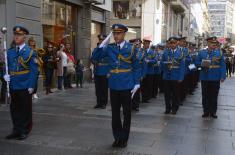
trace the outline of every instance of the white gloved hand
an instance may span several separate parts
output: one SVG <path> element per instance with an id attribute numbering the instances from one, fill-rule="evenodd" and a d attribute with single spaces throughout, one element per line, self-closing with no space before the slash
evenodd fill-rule
<path id="1" fill-rule="evenodd" d="M 9 74 L 5 74 L 4 76 L 4 80 L 7 82 L 10 82 L 10 75 Z"/>
<path id="2" fill-rule="evenodd" d="M 31 95 L 34 91 L 34 89 L 32 88 L 28 88 L 29 95 L 30 93 Z"/>
<path id="3" fill-rule="evenodd" d="M 104 39 L 106 40 L 102 40 L 104 41 L 99 45 L 99 48 L 102 48 L 108 45 L 110 41 L 110 39 L 112 36 L 112 32 L 110 32 L 110 34 Z"/>
<path id="4" fill-rule="evenodd" d="M 139 83 L 138 85 L 137 83 L 131 91 L 132 97 L 131 95 L 132 100 L 134 96 L 137 91 L 140 87 Z"/>

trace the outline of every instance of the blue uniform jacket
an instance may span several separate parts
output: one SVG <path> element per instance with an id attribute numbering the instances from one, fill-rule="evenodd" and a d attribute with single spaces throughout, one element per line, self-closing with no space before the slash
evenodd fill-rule
<path id="1" fill-rule="evenodd" d="M 169 49 L 165 49 L 163 54 L 162 57 L 161 64 L 163 72 L 163 79 L 166 80 L 182 80 L 184 79 L 185 71 L 185 62 L 184 60 L 182 51 L 177 48 L 176 48 L 174 52 L 173 51 Z"/>
<path id="2" fill-rule="evenodd" d="M 196 60 L 196 64 L 198 67 L 202 67 L 202 69 L 200 72 L 200 80 L 205 81 L 219 81 L 222 79 L 226 79 L 226 67 L 224 57 L 222 52 L 220 49 L 214 50 L 216 51 L 209 52 L 208 49 L 204 49 L 199 52 L 197 57 Z M 208 69 L 204 68 L 201 66 L 202 62 L 203 59 L 207 59 L 211 60 L 211 64 L 209 68 Z"/>
<path id="3" fill-rule="evenodd" d="M 147 65 L 145 61 L 145 53 L 143 49 L 142 48 L 138 48 L 137 51 L 138 51 L 137 54 L 137 59 L 139 60 L 140 64 L 141 74 L 141 78 L 144 78 L 146 75 Z"/>
<path id="4" fill-rule="evenodd" d="M 109 58 L 108 56 L 104 57 L 100 57 L 98 51 L 99 53 L 98 48 L 95 48 L 92 53 L 92 55 L 91 60 L 94 65 L 94 75 L 104 76 L 108 74 L 110 70 L 109 62 Z"/>
<path id="5" fill-rule="evenodd" d="M 191 58 L 189 54 L 189 49 L 185 47 L 179 47 L 179 49 L 183 52 L 184 56 L 185 64 L 185 77 L 188 73 L 189 74 L 190 71 L 188 67 L 190 65 L 191 59 Z"/>
<path id="6" fill-rule="evenodd" d="M 114 44 L 110 44 L 103 48 L 98 48 L 97 51 L 97 56 L 100 57 L 104 57 L 108 56 L 109 58 L 110 73 L 109 80 L 109 88 L 113 90 L 126 90 L 133 89 L 134 85 L 139 84 L 140 84 L 141 70 L 139 59 L 137 59 L 137 48 L 133 47 L 133 45 L 125 41 L 123 48 L 119 50 L 117 45 L 113 43 Z"/>
<path id="7" fill-rule="evenodd" d="M 10 83 L 10 89 L 13 90 L 22 90 L 30 88 L 35 88 L 37 82 L 38 70 L 38 62 L 36 52 L 32 51 L 30 47 L 27 45 L 25 45 L 21 51 L 17 52 L 15 48 L 9 49 L 7 53 L 8 59 L 8 63 L 10 78 L 11 78 Z"/>
<path id="8" fill-rule="evenodd" d="M 147 51 L 145 51 L 145 60 L 147 60 L 150 62 L 146 62 L 147 66 L 146 73 L 147 75 L 151 75 L 155 74 L 155 66 L 153 66 L 157 63 L 157 59 L 154 51 L 150 49 L 147 49 Z"/>
<path id="9" fill-rule="evenodd" d="M 162 56 L 159 52 L 155 51 L 155 56 L 157 61 L 154 65 L 154 74 L 158 75 L 161 74 L 161 66 L 159 62 L 161 61 L 161 58 Z"/>

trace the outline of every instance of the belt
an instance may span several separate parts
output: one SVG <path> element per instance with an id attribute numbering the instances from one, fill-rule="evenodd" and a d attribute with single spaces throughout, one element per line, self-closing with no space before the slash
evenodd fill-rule
<path id="1" fill-rule="evenodd" d="M 17 72 L 12 71 L 11 70 L 10 75 L 21 75 L 26 74 L 30 72 L 30 70 L 25 70 L 21 71 L 17 71 Z"/>
<path id="2" fill-rule="evenodd" d="M 110 64 L 107 63 L 98 63 L 98 66 L 106 66 Z"/>
<path id="3" fill-rule="evenodd" d="M 131 69 L 114 69 L 109 72 L 113 73 L 122 73 L 131 72 Z"/>
<path id="4" fill-rule="evenodd" d="M 209 68 L 213 69 L 220 68 L 220 66 L 218 65 L 210 65 Z"/>
<path id="5" fill-rule="evenodd" d="M 171 66 L 170 68 L 176 69 L 180 67 L 178 66 Z"/>

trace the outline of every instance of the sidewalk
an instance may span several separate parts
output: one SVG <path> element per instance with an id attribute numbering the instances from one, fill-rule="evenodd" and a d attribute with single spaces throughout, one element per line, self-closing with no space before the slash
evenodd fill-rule
<path id="1" fill-rule="evenodd" d="M 97 110 L 93 109 L 95 102 L 94 84 L 86 84 L 84 88 L 76 88 L 54 93 L 47 96 L 42 96 L 39 100 L 35 100 L 33 108 L 34 114 L 34 125 L 32 133 L 26 141 L 8 141 L 3 138 L 11 132 L 11 123 L 8 107 L 0 107 L 0 154 L 3 155 L 93 155 L 235 155 L 235 98 L 235 78 L 233 77 L 221 85 L 221 90 L 219 98 L 218 114 L 219 118 L 215 120 L 203 120 L 201 117 L 202 112 L 201 101 L 201 93 L 199 87 L 193 95 L 188 97 L 176 116 L 168 115 L 164 115 L 164 101 L 162 93 L 158 98 L 148 103 L 141 104 L 140 113 L 133 113 L 131 133 L 128 147 L 125 149 L 113 149 L 111 145 L 113 141 L 111 126 L 111 110 L 110 105 L 104 110 Z"/>

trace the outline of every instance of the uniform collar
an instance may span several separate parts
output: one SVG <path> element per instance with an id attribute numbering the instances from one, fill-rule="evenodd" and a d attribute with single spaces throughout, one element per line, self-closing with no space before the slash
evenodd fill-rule
<path id="1" fill-rule="evenodd" d="M 16 46 L 16 48 L 19 47 L 19 51 L 20 51 L 24 48 L 26 44 L 24 42 L 23 44 Z"/>
<path id="2" fill-rule="evenodd" d="M 121 47 L 119 48 L 122 49 L 123 48 L 125 44 L 125 40 L 119 44 L 116 45 Z"/>

